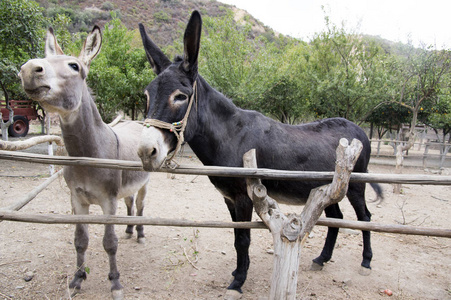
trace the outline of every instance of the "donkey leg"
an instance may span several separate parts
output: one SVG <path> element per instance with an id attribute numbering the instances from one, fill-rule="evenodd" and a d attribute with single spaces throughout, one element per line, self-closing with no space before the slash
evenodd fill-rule
<path id="1" fill-rule="evenodd" d="M 124 201 L 126 205 L 127 209 L 127 216 L 134 216 L 134 198 L 133 196 L 129 196 L 124 198 Z M 125 232 L 126 232 L 126 238 L 129 239 L 132 237 L 133 233 L 133 225 L 127 225 Z"/>
<path id="2" fill-rule="evenodd" d="M 136 199 L 137 212 L 137 216 L 143 216 L 143 212 L 145 204 L 144 205 L 144 200 L 146 196 L 147 190 L 147 184 L 146 184 L 139 190 Z M 138 243 L 144 244 L 145 242 L 144 227 L 143 225 L 137 225 L 136 227 L 138 239 Z"/>
<path id="3" fill-rule="evenodd" d="M 227 289 L 231 290 L 235 290 L 242 294 L 241 288 L 247 278 L 247 274 L 250 263 L 249 254 L 248 252 L 250 243 L 250 229 L 234 229 L 235 238 L 235 242 L 234 244 L 237 255 L 237 266 L 233 273 L 234 279 Z M 226 199 L 226 203 L 229 209 L 233 221 L 250 221 L 252 217 L 252 208 L 253 210 L 252 201 L 245 195 L 240 195 L 236 197 L 235 202 Z"/>
<path id="4" fill-rule="evenodd" d="M 349 186 L 347 196 L 350 202 L 354 209 L 356 214 L 359 221 L 364 221 L 369 222 L 371 219 L 371 214 L 368 209 L 366 205 L 364 196 L 365 190 L 365 184 L 356 183 Z M 363 257 L 361 265 L 362 267 L 359 273 L 362 275 L 369 275 L 371 268 L 370 264 L 373 256 L 371 245 L 371 235 L 370 231 L 362 231 L 363 241 L 363 251 L 362 255 Z"/>
<path id="5" fill-rule="evenodd" d="M 117 267 L 116 255 L 118 247 L 118 239 L 115 233 L 114 229 L 114 225 L 105 225 L 105 232 L 103 240 L 103 246 L 109 257 L 110 271 L 107 278 L 111 281 L 111 288 L 112 292 L 117 291 L 121 291 L 123 287 L 122 286 L 119 280 L 120 274 Z"/>
<path id="6" fill-rule="evenodd" d="M 75 231 L 74 244 L 76 249 L 77 255 L 77 270 L 72 280 L 68 287 L 76 293 L 81 289 L 81 285 L 82 281 L 86 279 L 87 275 L 85 271 L 85 253 L 88 247 L 89 239 L 88 228 L 88 224 L 77 224 Z M 85 214 L 89 214 L 89 205 L 74 205 L 74 212 L 76 215 Z"/>
<path id="7" fill-rule="evenodd" d="M 113 299 L 123 299 L 123 293 L 122 291 L 123 287 L 120 282 L 119 278 L 120 274 L 118 271 L 117 264 L 116 255 L 118 247 L 118 239 L 114 229 L 114 225 L 109 224 L 105 226 L 103 241 L 103 246 L 108 255 L 109 259 L 110 270 L 108 276 L 111 283 L 111 290 L 113 295 Z M 103 213 L 109 215 L 115 215 L 116 209 L 116 200 L 111 200 L 102 206 Z"/>
<path id="8" fill-rule="evenodd" d="M 331 259 L 334 248 L 338 234 L 339 228 L 328 227 L 328 231 L 325 243 L 323 249 L 321 253 L 317 258 L 313 259 L 313 264 L 312 262 L 311 270 L 321 270 L 325 262 L 327 262 Z M 340 209 L 338 204 L 334 204 L 325 208 L 326 217 L 343 219 L 343 215 Z"/>

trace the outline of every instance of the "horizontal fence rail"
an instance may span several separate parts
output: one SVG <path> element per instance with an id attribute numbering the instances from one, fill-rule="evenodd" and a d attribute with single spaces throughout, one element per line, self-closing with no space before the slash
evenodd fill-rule
<path id="1" fill-rule="evenodd" d="M 66 215 L 44 214 L 31 214 L 16 212 L 17 208 L 10 207 L 0 209 L 0 220 L 49 224 L 105 224 L 192 227 L 227 228 L 267 229 L 263 222 L 243 222 L 197 221 L 142 217 L 118 216 L 105 215 L 101 216 L 91 215 Z M 209 166 L 195 167 L 181 165 L 175 169 L 165 168 L 161 172 L 180 174 L 237 177 L 251 177 L 263 179 L 330 181 L 333 177 L 334 172 L 311 172 L 262 169 L 221 167 Z M 55 156 L 0 150 L 0 159 L 5 159 L 37 163 L 78 166 L 120 169 L 143 171 L 141 162 L 79 157 Z M 431 228 L 402 225 L 390 225 L 366 222 L 320 218 L 316 224 L 322 226 L 335 227 L 391 233 L 433 236 L 451 238 L 451 229 Z M 444 185 L 451 185 L 451 176 L 423 175 L 404 175 L 353 173 L 350 181 L 365 182 Z M 19 209 L 26 203 L 20 203 Z M 50 177 L 48 182 L 52 181 Z"/>
<path id="2" fill-rule="evenodd" d="M 194 175 L 202 175 L 224 177 L 248 177 L 259 178 L 265 180 L 297 180 L 320 181 L 331 181 L 335 172 L 290 171 L 254 168 L 225 167 L 207 166 L 196 167 L 185 165 L 181 165 L 174 169 L 168 168 L 162 168 L 159 172 Z M 137 161 L 129 161 L 106 159 L 101 159 L 82 157 L 53 156 L 29 153 L 0 150 L 0 159 L 4 159 L 47 164 L 78 166 L 119 169 L 138 171 L 143 171 L 142 163 Z M 351 182 L 385 183 L 412 184 L 445 185 L 451 185 L 451 176 L 436 175 L 398 174 L 352 173 Z"/>
<path id="3" fill-rule="evenodd" d="M 45 214 L 32 214 L 10 211 L 0 210 L 0 220 L 32 223 L 51 224 L 105 224 L 128 225 L 174 226 L 175 227 L 205 227 L 214 228 L 267 229 L 266 225 L 262 222 L 236 222 L 214 221 L 196 221 L 180 219 L 172 219 L 145 217 L 127 216 L 99 215 L 67 215 Z M 451 238 L 451 229 L 434 228 L 420 227 L 404 225 L 393 225 L 370 222 L 332 219 L 333 218 L 320 218 L 315 225 L 323 226 L 344 228 L 379 232 L 403 234 L 444 237 L 445 238 Z"/>

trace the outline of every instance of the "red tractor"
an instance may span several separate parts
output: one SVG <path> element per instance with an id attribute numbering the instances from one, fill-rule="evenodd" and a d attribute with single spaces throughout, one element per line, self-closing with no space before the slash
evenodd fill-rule
<path id="1" fill-rule="evenodd" d="M 36 106 L 31 100 L 10 100 L 10 106 L 13 110 L 14 114 L 13 122 L 8 128 L 8 134 L 13 137 L 22 137 L 26 136 L 29 130 L 29 120 L 34 120 L 38 118 Z M 7 122 L 9 118 L 9 112 L 6 106 L 5 100 L 1 100 L 0 105 L 3 121 Z"/>

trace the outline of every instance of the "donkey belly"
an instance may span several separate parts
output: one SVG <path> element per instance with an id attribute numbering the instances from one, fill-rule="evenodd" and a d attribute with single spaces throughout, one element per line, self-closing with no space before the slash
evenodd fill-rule
<path id="1" fill-rule="evenodd" d="M 305 205 L 311 190 L 316 187 L 328 183 L 326 182 L 310 182 L 286 181 L 263 180 L 263 184 L 267 189 L 269 196 L 281 203 L 292 205 Z M 224 197 L 232 201 L 235 201 L 236 196 L 240 194 L 247 194 L 247 189 L 245 179 L 234 178 L 214 177 L 210 177 L 211 181 Z"/>
<path id="2" fill-rule="evenodd" d="M 119 174 L 118 170 L 101 169 L 97 168 L 65 166 L 64 169 L 64 178 L 71 192 L 73 200 L 74 200 L 84 205 L 89 205 L 94 204 L 102 206 L 105 202 L 116 197 L 120 188 Z"/>
<path id="3" fill-rule="evenodd" d="M 279 203 L 291 205 L 305 205 L 307 198 L 305 198 L 297 197 L 296 195 L 292 195 L 279 192 L 275 191 L 268 190 L 268 195 Z"/>
<path id="4" fill-rule="evenodd" d="M 118 198 L 122 198 L 130 196 L 132 196 L 144 186 L 148 181 L 148 177 L 144 177 L 142 178 L 138 178 L 141 180 L 132 181 L 134 182 L 129 182 L 121 187 L 118 194 Z"/>
<path id="5" fill-rule="evenodd" d="M 280 203 L 292 205 L 305 205 L 308 198 L 311 190 L 316 187 L 327 183 L 311 182 L 289 181 L 276 181 L 266 180 L 262 182 L 267 189 L 268 195 L 276 200 Z"/>

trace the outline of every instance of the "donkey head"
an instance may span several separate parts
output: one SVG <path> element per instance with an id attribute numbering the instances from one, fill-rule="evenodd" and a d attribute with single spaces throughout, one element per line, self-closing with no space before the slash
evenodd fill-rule
<path id="1" fill-rule="evenodd" d="M 176 149 L 181 137 L 185 134 L 187 142 L 195 124 L 193 114 L 188 115 L 190 106 L 194 100 L 196 92 L 197 68 L 198 64 L 197 60 L 199 51 L 202 22 L 200 14 L 194 10 L 188 23 L 184 36 L 184 57 L 176 60 L 172 63 L 154 43 L 148 36 L 143 25 L 139 24 L 140 31 L 147 58 L 154 71 L 158 76 L 146 87 L 145 92 L 147 99 L 147 125 L 143 130 L 141 141 L 139 147 L 138 154 L 142 160 L 144 169 L 150 171 L 160 168 L 165 161 L 168 154 Z M 186 132 L 178 133 L 178 126 L 182 126 L 179 122 L 183 120 L 186 124 Z"/>
<path id="2" fill-rule="evenodd" d="M 95 26 L 85 41 L 84 46 L 78 58 L 65 55 L 58 44 L 52 28 L 48 29 L 45 46 L 45 59 L 34 59 L 30 60 L 22 66 L 19 75 L 22 81 L 22 85 L 25 91 L 30 98 L 40 103 L 42 107 L 48 111 L 52 111 L 57 112 L 63 115 L 74 111 L 80 106 L 83 92 L 87 90 L 86 80 L 91 60 L 99 53 L 101 46 L 101 35 L 100 28 Z"/>

